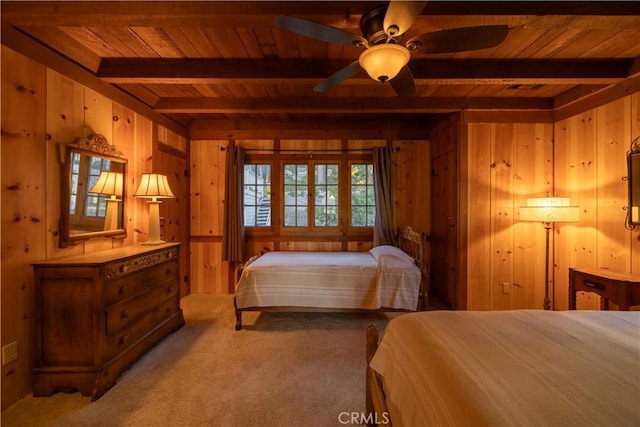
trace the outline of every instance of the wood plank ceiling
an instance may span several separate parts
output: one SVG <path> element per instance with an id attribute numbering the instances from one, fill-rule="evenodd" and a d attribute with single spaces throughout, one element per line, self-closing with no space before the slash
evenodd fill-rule
<path id="1" fill-rule="evenodd" d="M 360 34 L 359 23 L 363 14 L 386 2 L 269 1 L 141 2 L 2 2 L 2 43 L 18 51 L 29 51 L 47 61 L 72 61 L 103 82 L 135 97 L 144 105 L 187 127 L 199 119 L 301 119 L 412 118 L 427 119 L 432 115 L 464 110 L 514 110 L 528 112 L 554 112 L 583 100 L 614 84 L 638 85 L 640 67 L 640 2 L 464 2 L 430 1 L 403 39 L 408 39 L 422 33 L 452 28 L 506 23 L 510 29 L 507 39 L 495 48 L 451 54 L 423 55 L 413 53 L 409 65 L 416 80 L 416 95 L 400 98 L 388 84 L 377 83 L 362 72 L 324 93 L 313 92 L 313 87 L 337 70 L 357 59 L 362 49 L 313 40 L 277 28 L 273 21 L 281 14 L 298 17 Z M 56 53 L 50 57 L 40 53 L 42 48 Z"/>

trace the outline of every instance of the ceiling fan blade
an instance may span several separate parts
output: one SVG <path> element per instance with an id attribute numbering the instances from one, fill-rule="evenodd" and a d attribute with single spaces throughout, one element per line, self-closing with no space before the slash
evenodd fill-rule
<path id="1" fill-rule="evenodd" d="M 428 1 L 413 1 L 391 0 L 384 18 L 383 26 L 386 34 L 395 37 L 401 35 L 409 29 L 417 17 L 422 12 Z"/>
<path id="2" fill-rule="evenodd" d="M 506 25 L 491 25 L 487 26 L 467 27 L 457 28 L 422 34 L 408 41 L 406 45 L 409 49 L 418 53 L 447 53 L 467 51 L 488 48 L 497 46 L 505 40 L 510 28 Z"/>
<path id="3" fill-rule="evenodd" d="M 410 70 L 408 66 L 404 66 L 401 70 L 398 75 L 389 81 L 390 84 L 395 91 L 399 96 L 404 97 L 414 94 L 416 90 L 415 83 L 414 79 Z"/>
<path id="4" fill-rule="evenodd" d="M 277 27 L 300 35 L 327 42 L 345 45 L 354 45 L 364 47 L 367 43 L 366 39 L 358 35 L 339 29 L 305 20 L 288 16 L 282 15 L 277 17 L 275 23 Z"/>
<path id="5" fill-rule="evenodd" d="M 321 83 L 312 89 L 316 92 L 324 92 L 336 85 L 353 76 L 363 69 L 362 68 L 357 60 L 349 65 L 343 68 L 332 75 Z"/>

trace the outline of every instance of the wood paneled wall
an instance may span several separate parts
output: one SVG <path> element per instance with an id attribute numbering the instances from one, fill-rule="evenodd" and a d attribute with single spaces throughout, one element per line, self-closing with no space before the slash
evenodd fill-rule
<path id="1" fill-rule="evenodd" d="M 518 207 L 526 204 L 527 198 L 549 195 L 570 197 L 573 205 L 580 206 L 581 217 L 577 224 L 556 224 L 551 235 L 551 267 L 550 288 L 554 309 L 568 309 L 568 267 L 602 267 L 627 272 L 640 273 L 640 231 L 625 230 L 625 209 L 627 205 L 626 154 L 633 136 L 640 134 L 640 96 L 635 94 L 553 124 L 507 123 L 470 123 L 466 125 L 467 141 L 466 153 L 469 164 L 467 179 L 467 223 L 468 237 L 466 250 L 468 310 L 493 310 L 527 308 L 541 308 L 544 295 L 545 253 L 545 233 L 540 223 L 519 222 Z M 600 299 L 590 292 L 578 295 L 578 309 L 597 309 Z"/>
<path id="2" fill-rule="evenodd" d="M 566 309 L 568 302 L 568 267 L 607 268 L 620 271 L 640 274 L 640 230 L 630 231 L 624 227 L 628 197 L 626 154 L 630 147 L 631 140 L 640 135 L 640 94 L 637 93 L 556 123 L 555 128 L 555 178 L 556 194 L 571 197 L 573 204 L 580 207 L 580 221 L 576 225 L 557 227 L 555 231 L 554 271 L 556 282 L 556 307 Z M 578 309 L 598 309 L 600 299 L 592 293 L 580 293 L 578 297 Z"/>
<path id="3" fill-rule="evenodd" d="M 337 153 L 346 146 L 350 153 L 369 153 L 371 148 L 387 144 L 387 140 L 361 140 L 293 139 L 283 140 L 261 139 L 258 130 L 254 138 L 234 141 L 226 140 L 191 140 L 191 189 L 190 193 L 191 225 L 191 293 L 228 293 L 233 283 L 233 270 L 227 263 L 222 261 L 222 247 L 225 174 L 226 146 L 233 143 L 250 150 L 260 149 L 259 154 L 268 158 L 284 154 L 292 154 L 306 160 L 310 154 L 298 152 L 302 150 L 318 154 L 333 150 Z M 397 227 L 412 226 L 415 230 L 429 234 L 430 230 L 429 202 L 430 172 L 428 167 L 429 145 L 427 141 L 399 140 L 392 142 L 393 154 L 394 216 Z M 267 248 L 271 250 L 320 251 L 363 251 L 372 248 L 371 236 L 361 240 L 356 236 L 335 236 L 324 241 L 311 237 L 307 240 L 298 236 L 294 240 L 276 230 L 272 232 L 260 231 L 246 238 L 245 259 Z"/>
<path id="4" fill-rule="evenodd" d="M 63 257 L 137 243 L 146 239 L 148 208 L 143 200 L 132 197 L 142 172 L 161 172 L 170 176 L 170 183 L 179 199 L 164 202 L 165 239 L 180 241 L 187 238 L 188 214 L 185 208 L 178 215 L 174 206 L 179 202 L 186 207 L 188 194 L 185 173 L 188 155 L 187 138 L 155 124 L 152 120 L 114 102 L 102 95 L 3 46 L 1 51 L 2 69 L 2 191 L 1 195 L 2 229 L 1 299 L 2 309 L 2 345 L 18 341 L 18 359 L 2 367 L 2 409 L 31 392 L 31 371 L 33 364 L 35 297 L 31 262 Z M 61 172 L 58 147 L 60 143 L 69 143 L 93 133 L 102 134 L 128 158 L 126 213 L 127 238 L 123 239 L 95 238 L 63 249 L 58 246 L 59 236 Z M 160 161 L 160 150 L 182 159 L 182 164 L 171 161 Z M 173 179 L 182 175 L 182 187 Z M 187 272 L 186 256 L 182 262 L 183 271 Z M 186 248 L 182 252 L 188 256 Z"/>
<path id="5" fill-rule="evenodd" d="M 467 246 L 466 250 L 467 266 L 467 309 L 472 310 L 542 308 L 544 276 L 544 229 L 538 223 L 522 223 L 518 221 L 518 207 L 526 204 L 527 197 L 543 196 L 552 191 L 553 182 L 552 173 L 552 124 L 541 124 L 472 123 L 468 125 L 468 161 L 469 167 L 467 177 L 468 195 Z"/>

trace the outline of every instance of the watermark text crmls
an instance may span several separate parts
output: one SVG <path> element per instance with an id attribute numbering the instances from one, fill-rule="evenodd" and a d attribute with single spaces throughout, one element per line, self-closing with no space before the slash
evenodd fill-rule
<path id="1" fill-rule="evenodd" d="M 352 424 L 363 425 L 386 425 L 390 423 L 390 418 L 388 412 L 383 412 L 379 414 L 375 412 L 368 413 L 358 412 L 341 412 L 338 416 L 339 423 L 345 425 Z"/>

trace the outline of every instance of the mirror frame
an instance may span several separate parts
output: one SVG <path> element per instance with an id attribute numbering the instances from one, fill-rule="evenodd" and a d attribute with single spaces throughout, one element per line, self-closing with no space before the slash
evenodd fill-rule
<path id="1" fill-rule="evenodd" d="M 60 144 L 61 182 L 61 201 L 59 247 L 64 248 L 92 238 L 99 237 L 126 238 L 126 200 L 127 188 L 126 184 L 127 160 L 115 146 L 109 144 L 104 135 L 94 134 L 87 137 L 80 138 L 71 144 Z M 122 164 L 123 181 L 122 198 L 122 207 L 119 211 L 118 222 L 123 227 L 112 230 L 94 231 L 71 234 L 71 220 L 69 211 L 71 196 L 71 153 L 79 153 L 87 156 L 98 157 Z"/>
<path id="2" fill-rule="evenodd" d="M 627 153 L 627 167 L 628 195 L 627 218 L 627 228 L 632 230 L 640 227 L 640 141 L 640 136 L 632 140 L 629 151 Z"/>

